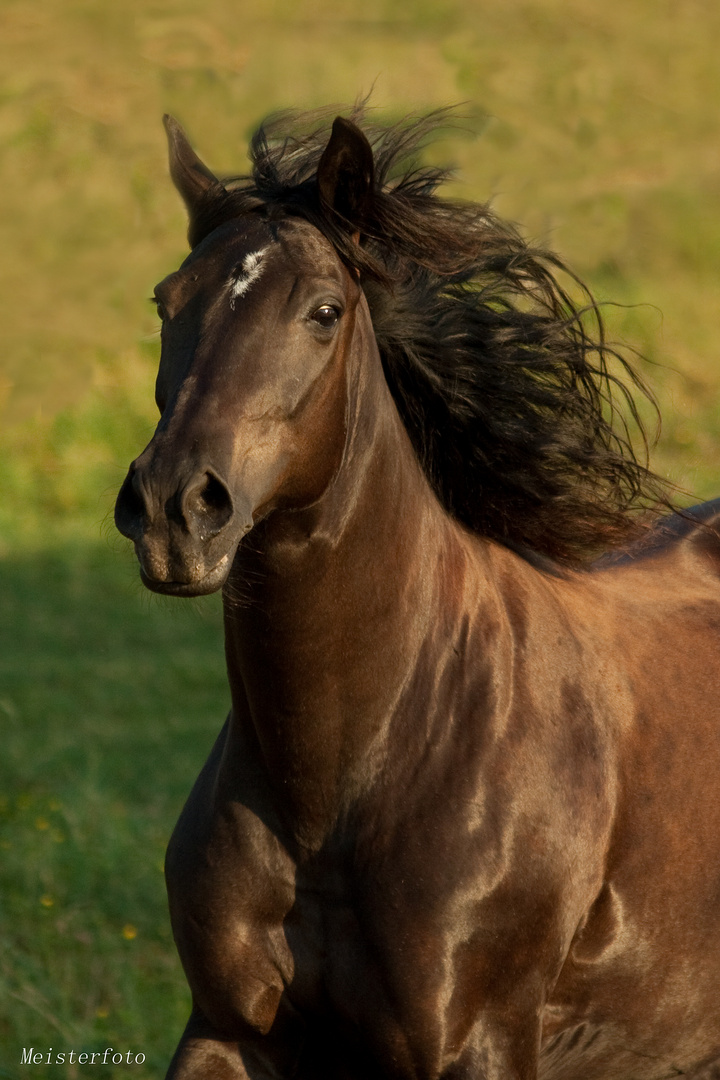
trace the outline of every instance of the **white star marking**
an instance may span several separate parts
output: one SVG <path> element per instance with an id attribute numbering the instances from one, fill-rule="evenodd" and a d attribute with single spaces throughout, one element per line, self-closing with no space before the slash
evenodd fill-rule
<path id="1" fill-rule="evenodd" d="M 263 271 L 262 259 L 266 249 L 252 252 L 245 256 L 240 269 L 229 280 L 230 298 L 230 306 L 234 311 L 236 299 L 246 294 L 252 285 L 256 281 Z"/>

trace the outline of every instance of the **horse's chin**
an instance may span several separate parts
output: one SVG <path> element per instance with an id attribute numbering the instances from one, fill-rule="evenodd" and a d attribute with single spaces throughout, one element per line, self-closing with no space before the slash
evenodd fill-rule
<path id="1" fill-rule="evenodd" d="M 229 552 L 219 562 L 215 567 L 203 576 L 188 582 L 158 579 L 148 576 L 141 565 L 140 576 L 143 583 L 148 589 L 159 594 L 180 597 L 196 597 L 213 593 L 222 588 L 226 581 L 232 565 L 232 558 Z"/>

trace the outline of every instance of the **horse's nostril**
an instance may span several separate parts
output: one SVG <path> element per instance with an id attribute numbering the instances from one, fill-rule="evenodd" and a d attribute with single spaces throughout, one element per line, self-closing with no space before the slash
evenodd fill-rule
<path id="1" fill-rule="evenodd" d="M 146 512 L 145 500 L 140 489 L 135 468 L 131 467 L 117 497 L 115 509 L 115 520 L 118 530 L 124 535 L 135 541 L 142 532 L 143 524 Z"/>
<path id="2" fill-rule="evenodd" d="M 204 532 L 211 534 L 219 532 L 229 521 L 233 514 L 233 504 L 231 496 L 226 486 L 220 479 L 210 472 L 206 472 L 202 486 L 196 490 L 195 497 L 192 501 L 192 508 L 199 519 Z"/>
<path id="3" fill-rule="evenodd" d="M 217 477 L 207 472 L 205 485 L 199 493 L 199 497 L 202 503 L 212 512 L 221 512 L 232 506 L 230 496 L 224 484 Z"/>

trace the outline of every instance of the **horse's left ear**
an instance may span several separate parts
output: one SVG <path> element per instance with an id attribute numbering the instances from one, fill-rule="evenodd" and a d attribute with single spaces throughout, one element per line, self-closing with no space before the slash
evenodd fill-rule
<path id="1" fill-rule="evenodd" d="M 330 139 L 322 155 L 317 172 L 317 182 L 321 203 L 338 214 L 353 228 L 353 232 L 360 230 L 369 210 L 373 191 L 374 169 L 372 148 L 362 131 L 350 121 L 342 117 L 337 117 L 334 122 Z"/>
<path id="2" fill-rule="evenodd" d="M 163 119 L 168 138 L 170 171 L 172 179 L 187 208 L 192 221 L 209 191 L 215 189 L 219 192 L 224 190 L 223 185 L 195 154 L 181 125 L 171 116 L 166 114 Z"/>

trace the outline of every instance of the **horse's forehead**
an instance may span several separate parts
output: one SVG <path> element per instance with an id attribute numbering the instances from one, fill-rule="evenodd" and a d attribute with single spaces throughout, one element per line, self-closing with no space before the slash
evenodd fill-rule
<path id="1" fill-rule="evenodd" d="M 343 267 L 332 245 L 314 226 L 304 220 L 291 218 L 273 222 L 252 218 L 236 220 L 220 227 L 197 246 L 179 269 L 162 283 L 164 290 L 184 294 L 214 283 L 230 289 L 231 303 L 250 292 L 261 281 L 266 288 L 288 273 L 296 278 L 305 276 L 343 279 Z"/>
<path id="2" fill-rule="evenodd" d="M 254 219 L 242 219 L 225 224 L 218 228 L 195 247 L 176 273 L 178 277 L 190 277 L 197 281 L 198 276 L 207 277 L 217 274 L 222 278 L 235 265 L 254 252 L 266 250 L 276 242 L 272 232 L 262 220 Z"/>
<path id="3" fill-rule="evenodd" d="M 321 232 L 308 222 L 298 219 L 289 219 L 282 222 L 277 231 L 278 241 L 284 253 L 296 264 L 307 262 L 308 268 L 326 273 L 341 266 L 339 258 L 331 244 Z"/>

